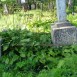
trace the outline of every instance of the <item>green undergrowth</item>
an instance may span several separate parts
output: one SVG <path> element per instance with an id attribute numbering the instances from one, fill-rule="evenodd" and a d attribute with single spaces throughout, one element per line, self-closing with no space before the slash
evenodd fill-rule
<path id="1" fill-rule="evenodd" d="M 25 29 L 25 30 L 18 29 L 18 30 L 16 29 L 12 29 L 14 30 L 7 30 L 0 33 L 0 36 L 3 38 L 2 43 L 2 57 L 0 59 L 0 77 L 77 77 L 77 45 L 68 46 L 56 47 L 53 46 L 51 41 L 51 37 L 50 33 L 40 32 L 41 33 L 33 32 L 29 31 Z"/>
<path id="2" fill-rule="evenodd" d="M 77 27 L 77 14 L 75 13 L 74 15 L 70 14 L 67 16 L 67 19 L 71 22 L 69 23 L 73 23 L 71 24 Z"/>
<path id="3" fill-rule="evenodd" d="M 28 11 L 24 13 L 24 12 L 15 13 L 14 15 L 11 14 L 6 16 L 4 15 L 0 15 L 1 19 L 0 20 L 0 38 L 2 38 L 2 57 L 0 59 L 0 77 L 77 77 L 77 45 L 66 46 L 54 47 L 51 40 L 51 30 L 50 26 L 56 19 L 56 17 L 53 13 L 49 12 L 43 12 L 39 10 L 34 11 L 34 10 L 32 11 Z M 74 16 L 70 14 L 67 18 L 73 25 L 77 26 L 76 21 L 77 15 L 75 14 Z"/>

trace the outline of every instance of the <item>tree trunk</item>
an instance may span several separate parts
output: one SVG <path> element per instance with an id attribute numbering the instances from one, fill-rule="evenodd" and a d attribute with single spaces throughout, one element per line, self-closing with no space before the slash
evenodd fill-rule
<path id="1" fill-rule="evenodd" d="M 68 3 L 68 8 L 71 9 L 72 7 L 72 0 L 69 0 Z"/>
<path id="2" fill-rule="evenodd" d="M 3 13 L 7 15 L 8 13 L 8 8 L 6 4 L 3 5 L 4 10 Z"/>
<path id="3" fill-rule="evenodd" d="M 43 9 L 43 3 L 40 3 L 40 7 L 42 11 Z"/>

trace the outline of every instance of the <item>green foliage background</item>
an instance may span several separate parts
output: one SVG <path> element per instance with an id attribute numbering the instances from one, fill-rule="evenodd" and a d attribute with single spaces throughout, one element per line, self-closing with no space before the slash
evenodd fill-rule
<path id="1" fill-rule="evenodd" d="M 3 27 L 0 33 L 0 37 L 3 38 L 2 43 L 2 57 L 0 59 L 0 77 L 57 77 L 77 77 L 77 59 L 77 45 L 65 46 L 58 47 L 58 48 L 53 46 L 52 44 L 50 30 L 51 32 L 50 27 L 51 23 L 52 23 L 56 20 L 55 16 L 56 15 L 52 16 L 53 13 L 49 13 L 47 12 L 41 13 L 41 11 L 29 11 L 28 14 L 19 13 L 14 15 L 15 16 L 14 18 L 16 18 L 16 16 L 18 16 L 17 21 L 12 23 L 12 15 L 9 16 L 10 17 L 11 21 L 10 19 L 8 23 L 7 16 L 2 16 L 1 23 L 3 21 L 2 19 L 5 17 L 5 19 L 7 22 L 3 30 Z M 27 16 L 30 17 L 31 16 L 33 21 L 30 22 L 29 17 L 27 21 L 26 23 L 26 21 L 22 21 L 22 24 L 25 23 L 28 25 L 24 28 L 20 27 L 22 26 L 16 26 L 19 24 L 15 22 L 22 20 L 21 19 L 20 17 L 24 16 L 24 20 Z M 70 22 L 76 26 L 76 15 L 71 15 L 71 14 L 67 17 Z M 36 19 L 38 14 L 39 18 L 37 21 Z M 49 16 L 50 16 L 50 19 L 48 18 L 47 17 Z M 33 13 L 36 12 L 36 15 Z M 10 22 L 11 24 L 8 24 Z M 9 29 L 8 27 L 9 25 Z"/>
<path id="2" fill-rule="evenodd" d="M 76 77 L 77 75 L 77 45 L 67 46 L 65 46 L 57 48 L 52 46 L 48 46 L 47 44 L 50 44 L 51 40 L 50 34 L 44 33 L 33 33 L 29 31 L 25 30 L 18 29 L 20 30 L 8 30 L 1 33 L 0 34 L 1 35 L 3 39 L 3 43 L 2 44 L 3 48 L 2 57 L 0 59 L 0 76 L 3 77 L 57 77 L 55 76 L 60 77 Z M 38 37 L 35 37 L 36 36 Z"/>
<path id="3" fill-rule="evenodd" d="M 51 12 L 51 11 L 33 10 L 24 12 L 23 10 L 18 11 L 20 12 L 16 11 L 15 10 L 14 14 L 2 15 L 4 14 L 0 13 L 0 38 L 2 38 L 2 56 L 0 59 L 0 77 L 77 77 L 77 45 L 65 46 L 58 47 L 54 47 L 51 40 L 51 26 L 49 25 L 53 25 L 54 21 L 56 21 L 56 11 Z M 77 14 L 74 15 L 70 14 L 67 17 L 67 18 L 73 25 L 77 26 Z M 12 1 L 10 4 L 10 0 L 6 1 L 2 3 L 7 3 L 10 7 L 13 3 Z M 45 0 L 41 1 L 43 2 Z"/>

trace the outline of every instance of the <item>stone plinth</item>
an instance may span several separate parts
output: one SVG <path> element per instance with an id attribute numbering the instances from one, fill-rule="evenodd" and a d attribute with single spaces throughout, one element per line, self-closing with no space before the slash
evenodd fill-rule
<path id="1" fill-rule="evenodd" d="M 77 28 L 76 27 L 71 25 L 70 23 L 66 22 L 61 22 L 63 23 L 60 22 L 58 23 L 56 23 L 52 26 L 51 27 L 52 31 L 51 29 L 52 41 L 55 46 L 69 45 L 74 44 L 76 44 L 77 42 Z"/>

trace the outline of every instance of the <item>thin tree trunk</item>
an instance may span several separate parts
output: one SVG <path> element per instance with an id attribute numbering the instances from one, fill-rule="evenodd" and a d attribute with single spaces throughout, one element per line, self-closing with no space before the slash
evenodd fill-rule
<path id="1" fill-rule="evenodd" d="M 8 13 L 8 8 L 6 4 L 3 5 L 4 10 L 3 13 L 7 15 Z"/>
<path id="2" fill-rule="evenodd" d="M 68 3 L 68 8 L 71 9 L 72 5 L 72 0 L 69 0 Z"/>

